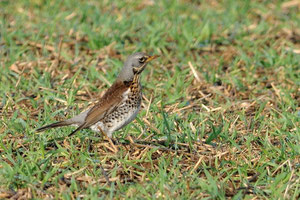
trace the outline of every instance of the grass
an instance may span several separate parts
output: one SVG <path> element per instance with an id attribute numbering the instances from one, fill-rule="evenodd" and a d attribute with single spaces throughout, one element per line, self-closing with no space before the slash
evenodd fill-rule
<path id="1" fill-rule="evenodd" d="M 55 198 L 59 199 L 90 198 L 172 199 L 300 199 L 299 169 L 300 113 L 300 54 L 300 6 L 298 1 L 174 1 L 63 1 L 21 0 L 15 1 L 1 0 L 0 5 L 0 107 L 1 111 L 0 132 L 0 198 Z M 144 143 L 118 145 L 119 153 L 112 152 L 108 142 L 89 130 L 80 131 L 74 137 L 56 140 L 56 147 L 47 145 L 50 140 L 66 136 L 73 128 L 60 128 L 36 134 L 35 128 L 76 114 L 100 97 L 114 80 L 127 56 L 136 51 L 142 51 L 162 56 L 146 68 L 142 78 L 144 89 L 143 109 L 134 122 L 114 135 L 117 140 L 124 142 L 130 137 Z"/>

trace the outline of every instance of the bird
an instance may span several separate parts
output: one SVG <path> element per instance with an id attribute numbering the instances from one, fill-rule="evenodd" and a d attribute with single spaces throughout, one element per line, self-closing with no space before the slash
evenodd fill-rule
<path id="1" fill-rule="evenodd" d="M 95 132 L 101 133 L 108 137 L 108 139 L 112 138 L 113 133 L 127 125 L 136 118 L 137 115 L 141 108 L 142 94 L 142 89 L 140 81 L 141 74 L 148 63 L 159 56 L 155 55 L 151 56 L 142 52 L 138 52 L 129 56 L 124 63 L 123 67 L 115 81 L 94 106 L 71 118 L 53 123 L 36 129 L 37 133 L 48 129 L 66 126 L 76 126 L 76 129 L 71 132 L 68 136 L 70 136 L 83 129 L 87 129 L 88 128 Z"/>

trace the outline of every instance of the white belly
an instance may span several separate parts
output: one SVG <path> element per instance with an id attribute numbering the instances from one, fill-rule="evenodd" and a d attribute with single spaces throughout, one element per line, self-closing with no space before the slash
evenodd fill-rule
<path id="1" fill-rule="evenodd" d="M 99 127 L 103 130 L 102 131 L 106 133 L 108 137 L 112 137 L 113 132 L 118 130 L 122 128 L 135 119 L 140 109 L 140 106 L 135 109 L 133 109 L 125 114 L 119 115 L 121 116 L 113 121 L 114 122 L 109 123 L 105 123 L 105 124 L 101 121 L 98 122 L 90 127 L 93 131 L 98 132 L 100 132 Z"/>
<path id="2" fill-rule="evenodd" d="M 128 112 L 128 113 L 124 115 L 123 119 L 115 123 L 113 127 L 112 127 L 110 131 L 113 132 L 118 130 L 122 128 L 128 124 L 135 119 L 140 109 L 140 107 L 136 108 L 135 110 L 131 110 L 131 112 Z"/>

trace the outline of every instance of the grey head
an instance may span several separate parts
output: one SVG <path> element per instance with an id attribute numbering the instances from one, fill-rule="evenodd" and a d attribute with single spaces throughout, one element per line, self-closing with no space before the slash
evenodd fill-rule
<path id="1" fill-rule="evenodd" d="M 138 52 L 129 56 L 125 62 L 123 67 L 118 77 L 118 80 L 123 81 L 132 81 L 134 77 L 134 75 L 139 75 L 145 68 L 148 62 L 158 57 L 157 55 L 151 56 L 150 56 L 147 54 L 142 52 Z"/>

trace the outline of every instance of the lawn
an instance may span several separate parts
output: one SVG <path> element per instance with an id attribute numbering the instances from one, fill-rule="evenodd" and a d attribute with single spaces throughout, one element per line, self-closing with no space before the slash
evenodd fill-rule
<path id="1" fill-rule="evenodd" d="M 232 0 L 217 1 L 177 0 L 103 1 L 47 0 L 0 0 L 0 198 L 31 199 L 78 199 L 83 198 L 128 199 L 300 199 L 300 6 L 300 2 L 296 0 L 282 1 Z M 73 116 L 96 102 L 115 79 L 126 57 L 137 50 L 161 56 L 149 64 L 142 75 L 143 97 L 142 111 L 132 123 L 113 135 L 118 151 L 114 151 L 108 141 L 90 130 L 84 130 L 71 137 L 66 137 L 74 128 L 70 127 L 58 128 L 36 134 L 35 129 L 47 124 Z"/>

